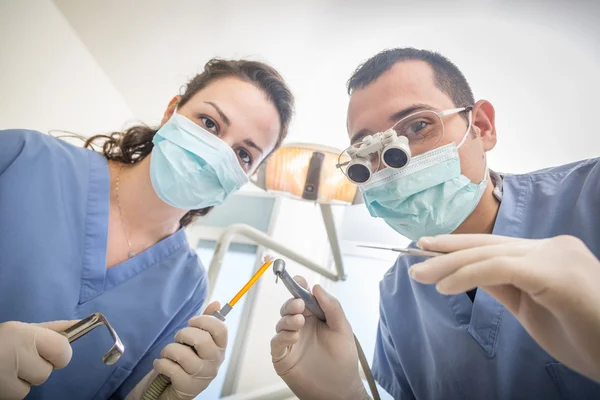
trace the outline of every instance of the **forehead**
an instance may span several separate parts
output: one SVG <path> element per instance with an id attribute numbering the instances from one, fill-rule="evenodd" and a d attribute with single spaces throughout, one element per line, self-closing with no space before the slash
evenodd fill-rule
<path id="1" fill-rule="evenodd" d="M 362 130 L 368 130 L 373 133 L 387 129 L 394 123 L 390 119 L 391 115 L 417 104 L 426 104 L 432 107 L 441 110 L 453 108 L 453 103 L 448 96 L 435 86 L 435 82 L 433 69 L 424 61 L 411 60 L 397 63 L 376 80 L 365 87 L 354 91 L 351 95 L 348 110 L 347 128 L 350 136 Z"/>
<path id="2" fill-rule="evenodd" d="M 230 76 L 228 77 L 219 78 L 211 82 L 206 86 L 195 94 L 192 98 L 201 99 L 209 97 L 213 100 L 220 99 L 235 102 L 244 99 L 239 99 L 236 92 L 243 93 L 243 97 L 247 98 L 251 97 L 255 100 L 266 101 L 266 96 L 262 91 L 253 84 L 237 77 Z"/>
<path id="3" fill-rule="evenodd" d="M 273 148 L 277 140 L 280 129 L 279 115 L 273 103 L 269 100 L 264 92 L 253 84 L 235 77 L 226 77 L 214 81 L 195 94 L 184 107 L 188 104 L 192 107 L 208 102 L 214 102 L 223 112 L 227 116 L 231 123 L 227 130 L 228 134 L 234 135 L 241 140 L 250 138 L 267 151 Z"/>

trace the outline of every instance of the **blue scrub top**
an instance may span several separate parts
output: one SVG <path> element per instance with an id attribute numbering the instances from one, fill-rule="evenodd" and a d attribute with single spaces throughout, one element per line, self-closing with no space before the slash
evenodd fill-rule
<path id="1" fill-rule="evenodd" d="M 162 348 L 172 341 L 176 332 L 187 325 L 187 320 L 198 313 L 208 292 L 206 273 L 195 252 L 190 249 L 184 231 L 180 230 L 138 255 L 110 269 L 106 269 L 106 256 L 109 202 L 109 171 L 106 159 L 97 153 L 77 147 L 38 132 L 22 130 L 0 131 L 0 305 L 0 322 L 10 321 L 35 322 L 81 319 L 95 312 L 103 313 L 119 335 L 125 347 L 125 353 L 115 365 L 107 366 L 102 363 L 102 356 L 113 345 L 107 329 L 101 326 L 72 344 L 73 356 L 69 365 L 63 370 L 54 371 L 45 383 L 31 390 L 28 399 L 94 399 L 123 398 L 151 369 Z"/>
<path id="2" fill-rule="evenodd" d="M 572 371 L 546 353 L 529 335 L 511 313 L 487 293 L 479 288 L 473 303 L 466 294 L 442 295 L 437 292 L 434 285 L 423 285 L 410 279 L 406 270 L 413 264 L 424 260 L 418 257 L 400 256 L 395 264 L 385 275 L 380 285 L 380 321 L 378 329 L 373 372 L 378 382 L 396 399 L 474 399 L 536 399 L 553 400 L 600 399 L 600 385 Z M 600 158 L 521 175 L 506 176 L 503 182 L 502 200 L 493 233 L 506 236 L 539 239 L 565 234 L 579 237 L 596 256 L 600 258 Z"/>

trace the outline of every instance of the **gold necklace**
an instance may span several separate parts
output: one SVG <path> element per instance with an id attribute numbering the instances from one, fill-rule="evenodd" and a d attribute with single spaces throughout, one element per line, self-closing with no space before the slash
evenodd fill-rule
<path id="1" fill-rule="evenodd" d="M 121 166 L 118 173 L 116 180 L 116 196 L 119 212 L 120 219 L 123 232 L 127 241 L 129 249 L 128 256 L 130 258 L 134 257 L 136 254 L 133 250 L 125 225 L 123 218 L 123 214 L 122 212 L 119 194 L 119 181 L 121 172 L 123 167 Z"/>

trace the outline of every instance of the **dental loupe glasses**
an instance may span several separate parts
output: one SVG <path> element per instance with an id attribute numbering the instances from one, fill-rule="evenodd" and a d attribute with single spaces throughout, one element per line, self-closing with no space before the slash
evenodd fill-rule
<path id="1" fill-rule="evenodd" d="M 340 154 L 336 165 L 352 183 L 359 185 L 367 183 L 371 178 L 382 166 L 393 169 L 403 169 L 410 163 L 412 156 L 418 156 L 437 147 L 441 142 L 444 136 L 444 124 L 442 118 L 454 114 L 471 111 L 473 106 L 468 106 L 441 111 L 425 110 L 413 113 L 401 119 L 386 131 L 366 136 L 358 143 L 353 144 Z"/>
<path id="2" fill-rule="evenodd" d="M 379 161 L 388 168 L 399 169 L 403 168 L 410 162 L 411 156 L 411 152 L 408 139 L 403 136 L 399 136 L 392 127 L 386 131 L 367 136 L 358 144 L 349 147 L 340 155 L 336 167 L 341 169 L 349 180 L 356 184 L 363 184 L 369 181 L 373 173 L 375 173 L 378 167 L 373 166 L 375 160 Z M 345 152 L 351 159 L 345 163 L 340 162 Z"/>

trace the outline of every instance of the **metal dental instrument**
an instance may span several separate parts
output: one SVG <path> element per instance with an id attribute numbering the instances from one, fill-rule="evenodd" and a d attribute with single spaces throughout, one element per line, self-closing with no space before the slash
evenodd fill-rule
<path id="1" fill-rule="evenodd" d="M 414 256 L 429 257 L 435 257 L 440 256 L 448 254 L 446 253 L 424 250 L 412 248 L 401 248 L 387 247 L 364 245 L 357 245 L 357 247 L 384 250 L 392 251 Z"/>
<path id="2" fill-rule="evenodd" d="M 288 272 L 285 268 L 285 261 L 281 259 L 276 259 L 273 263 L 273 271 L 277 278 L 281 280 L 290 293 L 296 298 L 299 298 L 303 300 L 307 309 L 320 320 L 324 322 L 326 321 L 325 315 L 314 296 L 308 291 L 298 284 Z"/>
<path id="3" fill-rule="evenodd" d="M 286 270 L 285 260 L 277 259 L 273 263 L 273 271 L 276 276 L 276 283 L 280 278 L 285 286 L 294 298 L 299 298 L 303 300 L 307 309 L 321 321 L 326 322 L 326 317 L 316 298 L 307 290 L 300 286 Z M 356 336 L 354 335 L 355 344 L 357 349 L 359 360 L 373 397 L 373 400 L 380 400 L 380 396 L 374 379 L 366 357 L 362 348 Z"/>
<path id="4" fill-rule="evenodd" d="M 271 265 L 274 262 L 270 256 L 264 256 L 264 263 L 243 287 L 234 297 L 219 310 L 215 311 L 211 315 L 224 322 L 225 322 L 225 318 L 235 305 L 257 281 Z M 152 382 L 144 394 L 141 400 L 157 400 L 160 396 L 167 388 L 170 383 L 171 383 L 169 377 L 159 374 Z"/>
<path id="5" fill-rule="evenodd" d="M 119 337 L 103 314 L 99 313 L 94 313 L 71 326 L 64 331 L 60 333 L 66 337 L 69 341 L 71 343 L 85 335 L 97 327 L 103 325 L 105 325 L 109 332 L 114 342 L 114 344 L 108 352 L 103 357 L 103 362 L 107 365 L 112 365 L 122 356 L 125 350 L 123 345 Z"/>

